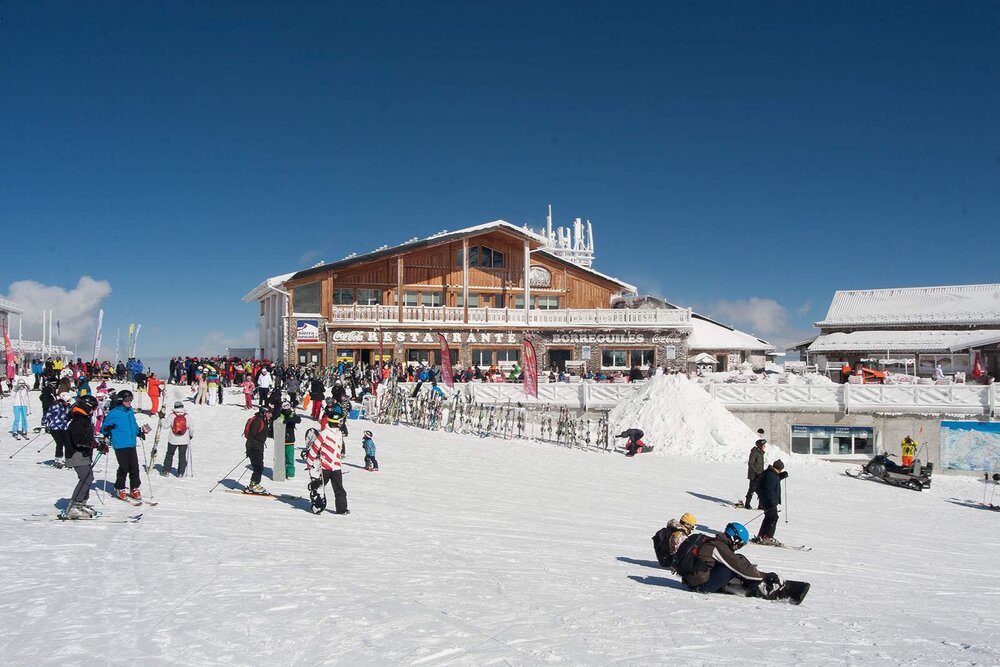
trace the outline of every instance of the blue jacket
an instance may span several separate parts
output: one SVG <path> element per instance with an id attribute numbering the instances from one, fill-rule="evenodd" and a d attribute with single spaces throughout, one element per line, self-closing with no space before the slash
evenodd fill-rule
<path id="1" fill-rule="evenodd" d="M 44 367 L 42 363 L 37 361 L 32 363 L 31 368 L 32 374 L 39 375 L 43 373 Z"/>
<path id="2" fill-rule="evenodd" d="M 375 457 L 376 453 L 376 446 L 374 442 L 371 438 L 363 438 L 363 446 L 366 456 Z"/>
<path id="3" fill-rule="evenodd" d="M 102 424 L 102 432 L 109 433 L 113 449 L 135 448 L 139 429 L 133 410 L 122 405 L 118 405 L 107 413 Z"/>

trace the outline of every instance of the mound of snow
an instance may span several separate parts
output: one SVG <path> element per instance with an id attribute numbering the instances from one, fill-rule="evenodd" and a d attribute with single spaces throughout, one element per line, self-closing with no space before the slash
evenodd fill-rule
<path id="1" fill-rule="evenodd" d="M 713 461 L 744 461 L 758 435 L 731 413 L 707 392 L 683 375 L 662 375 L 653 377 L 640 392 L 617 406 L 610 413 L 609 420 L 615 434 L 629 428 L 639 428 L 645 432 L 644 441 L 654 446 L 653 454 Z"/>

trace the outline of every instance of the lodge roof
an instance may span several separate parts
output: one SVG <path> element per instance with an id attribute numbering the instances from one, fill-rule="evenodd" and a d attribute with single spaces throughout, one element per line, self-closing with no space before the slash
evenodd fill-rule
<path id="1" fill-rule="evenodd" d="M 934 352 L 947 353 L 971 349 L 1000 342 L 1000 329 L 983 330 L 865 330 L 848 333 L 836 332 L 818 336 L 807 348 L 810 353 L 855 352 L 919 352 L 930 353 Z"/>
<path id="2" fill-rule="evenodd" d="M 826 317 L 813 325 L 825 328 L 842 327 L 931 326 L 1000 326 L 1000 284 L 976 284 L 972 285 L 836 291 Z"/>
<path id="3" fill-rule="evenodd" d="M 395 246 L 385 246 L 364 254 L 353 254 L 335 262 L 322 264 L 292 274 L 284 280 L 305 278 L 332 270 L 336 270 L 362 263 L 369 262 L 441 244 L 491 231 L 502 231 L 528 240 L 533 254 L 543 255 L 547 259 L 601 278 L 619 285 L 625 290 L 635 292 L 636 287 L 588 267 L 579 266 L 541 248 L 548 242 L 545 238 L 524 227 L 519 227 L 502 219 L 449 232 L 443 231 L 422 239 L 415 238 Z"/>

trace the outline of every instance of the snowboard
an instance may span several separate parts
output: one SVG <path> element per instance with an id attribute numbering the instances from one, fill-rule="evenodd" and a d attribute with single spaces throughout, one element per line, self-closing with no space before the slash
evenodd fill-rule
<path id="1" fill-rule="evenodd" d="M 766 596 L 767 600 L 784 602 L 795 605 L 801 604 L 810 590 L 810 583 L 799 581 L 787 580 L 776 590 Z"/>

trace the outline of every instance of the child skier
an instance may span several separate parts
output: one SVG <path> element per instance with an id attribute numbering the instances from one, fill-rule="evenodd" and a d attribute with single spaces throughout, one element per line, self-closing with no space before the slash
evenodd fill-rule
<path id="1" fill-rule="evenodd" d="M 268 418 L 269 412 L 266 406 L 261 405 L 256 414 L 250 418 L 246 424 L 244 431 L 246 454 L 250 461 L 252 472 L 250 483 L 244 492 L 250 494 L 267 495 L 267 491 L 260 484 L 263 473 L 263 461 L 265 445 L 269 430 Z"/>
<path id="2" fill-rule="evenodd" d="M 345 515 L 351 513 L 347 507 L 347 495 L 343 485 L 342 457 L 343 453 L 343 444 L 339 421 L 343 420 L 342 414 L 328 419 L 326 426 L 313 441 L 307 453 L 307 466 L 311 472 L 315 462 L 319 457 L 322 476 L 322 485 L 330 483 L 334 493 L 335 501 L 335 513 Z"/>
<path id="3" fill-rule="evenodd" d="M 57 401 L 46 412 L 42 419 L 42 425 L 52 437 L 56 445 L 56 451 L 53 465 L 58 468 L 64 467 L 64 451 L 67 444 L 67 433 L 71 398 L 69 394 L 60 394 Z M 65 454 L 68 458 L 70 452 L 66 451 Z"/>
<path id="4" fill-rule="evenodd" d="M 255 390 L 255 386 L 251 378 L 248 375 L 241 386 L 243 390 L 245 401 L 245 409 L 249 410 L 253 408 L 253 398 Z"/>
<path id="5" fill-rule="evenodd" d="M 367 471 L 378 471 L 379 469 L 378 463 L 376 457 L 376 446 L 373 440 L 373 432 L 367 429 L 363 434 L 363 439 L 362 443 L 365 451 L 365 466 Z"/>
<path id="6" fill-rule="evenodd" d="M 192 443 L 193 433 L 193 427 L 190 417 L 186 412 L 183 401 L 175 401 L 171 416 L 164 416 L 160 421 L 160 427 L 168 429 L 167 450 L 161 470 L 161 476 L 167 476 L 172 472 L 174 453 L 178 453 L 177 478 L 185 477 L 189 447 Z"/>
<path id="7" fill-rule="evenodd" d="M 295 425 L 301 422 L 301 418 L 294 410 L 290 401 L 284 401 L 281 405 L 281 411 L 280 415 L 285 427 L 285 440 L 284 444 L 285 450 L 285 475 L 287 479 L 292 479 L 295 475 L 295 461 L 294 463 L 296 438 L 295 431 Z"/>
<path id="8" fill-rule="evenodd" d="M 91 419 L 93 413 L 97 406 L 97 400 L 91 395 L 85 395 L 79 399 L 70 411 L 70 418 L 66 441 L 66 452 L 69 465 L 74 468 L 78 476 L 78 482 L 70 498 L 70 503 L 60 518 L 67 519 L 93 519 L 97 513 L 87 502 L 93 480 L 93 470 L 94 462 L 92 458 L 93 449 L 98 448 L 106 455 L 108 450 L 106 444 L 97 445 Z"/>

